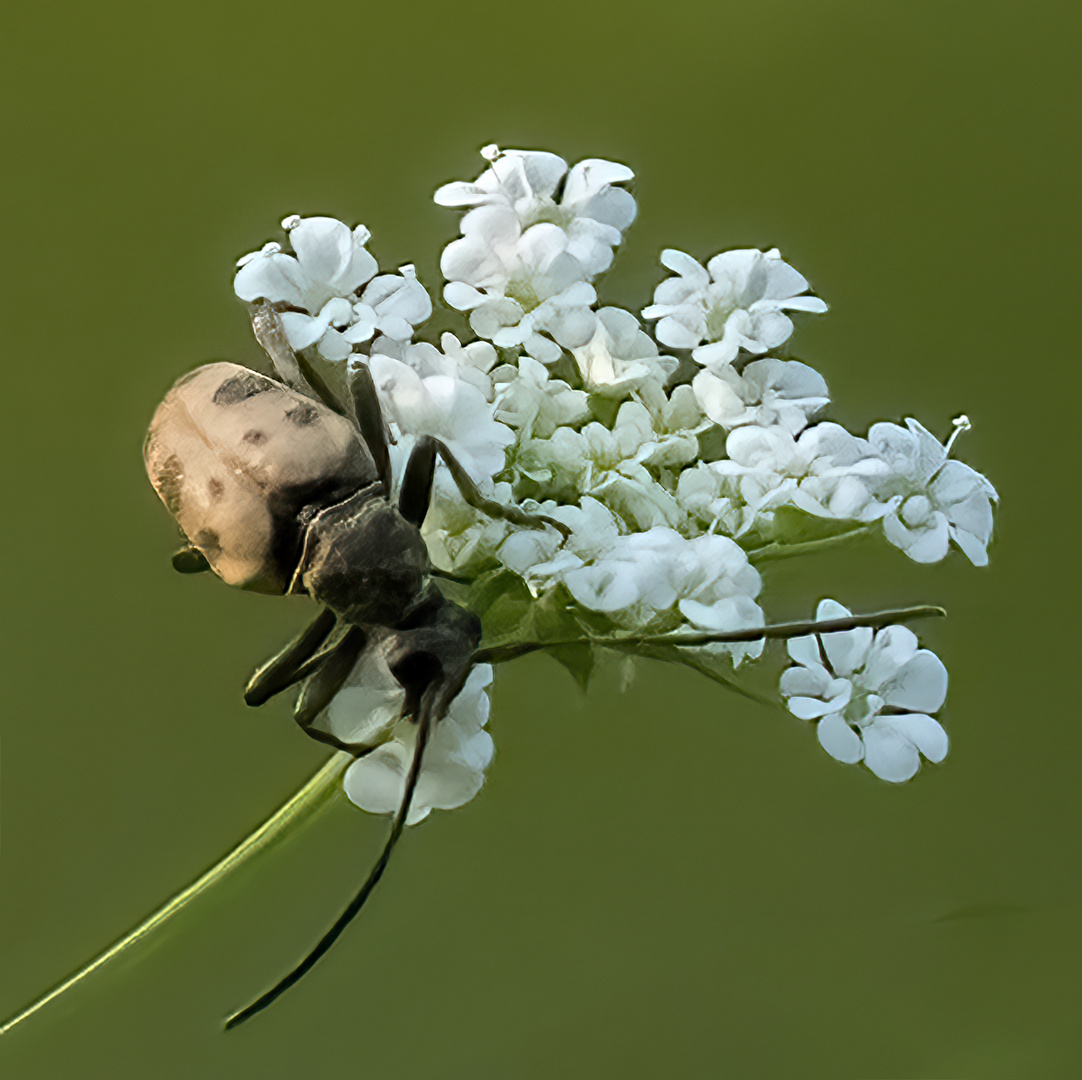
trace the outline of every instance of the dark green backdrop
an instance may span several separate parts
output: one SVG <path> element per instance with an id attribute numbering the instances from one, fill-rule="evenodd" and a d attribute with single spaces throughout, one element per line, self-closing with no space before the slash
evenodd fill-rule
<path id="1" fill-rule="evenodd" d="M 494 695 L 495 764 L 480 798 L 412 833 L 371 909 L 312 977 L 267 1015 L 228 1036 L 217 1025 L 309 946 L 359 880 L 385 825 L 341 804 L 174 922 L 168 932 L 0 1042 L 4 1078 L 377 1077 L 1074 1077 L 1082 1073 L 1079 966 L 1077 591 L 1078 5 L 1045 3 L 721 2 L 494 4 L 197 3 L 21 3 L 4 17 L 3 211 L 5 570 L 0 1012 L 8 1013 L 118 934 L 242 835 L 319 764 L 324 751 L 297 733 L 284 706 L 255 714 L 238 696 L 245 673 L 306 616 L 303 603 L 249 596 L 169 570 L 173 528 L 143 477 L 139 442 L 154 405 L 178 373 L 210 357 L 255 360 L 243 311 L 230 292 L 231 261 L 268 237 L 286 212 L 328 213 L 369 224 L 383 265 L 413 260 L 430 283 L 454 219 L 429 201 L 438 183 L 477 174 L 483 142 L 624 160 L 639 173 L 640 219 L 602 292 L 630 306 L 648 301 L 663 245 L 707 256 L 724 247 L 777 244 L 833 307 L 827 318 L 802 324 L 795 345 L 830 381 L 838 418 L 854 427 L 915 413 L 939 433 L 963 410 L 975 421 L 960 454 L 996 482 L 1004 502 L 988 571 L 957 558 L 923 569 L 881 543 L 784 567 L 767 582 L 773 616 L 803 615 L 825 593 L 866 611 L 885 603 L 944 602 L 952 617 L 925 634 L 951 670 L 948 762 L 898 789 L 829 760 L 798 720 L 727 696 L 690 672 L 643 665 L 632 692 L 618 697 L 614 679 L 584 698 L 552 662 L 536 657 L 500 674 Z"/>

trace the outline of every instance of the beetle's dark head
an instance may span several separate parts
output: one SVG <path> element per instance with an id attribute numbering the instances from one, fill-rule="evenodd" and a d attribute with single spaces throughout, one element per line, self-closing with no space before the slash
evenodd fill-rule
<path id="1" fill-rule="evenodd" d="M 308 527 L 302 559 L 297 575 L 307 593 L 356 625 L 377 624 L 393 628 L 399 626 L 421 599 L 430 566 L 425 545 L 418 529 L 403 518 L 394 507 L 381 498 L 362 494 L 317 514 Z"/>

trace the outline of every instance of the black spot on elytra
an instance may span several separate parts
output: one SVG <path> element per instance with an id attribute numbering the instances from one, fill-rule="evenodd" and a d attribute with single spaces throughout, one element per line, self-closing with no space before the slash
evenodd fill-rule
<path id="1" fill-rule="evenodd" d="M 311 424 L 319 419 L 319 411 L 315 406 L 306 402 L 300 402 L 286 412 L 286 416 L 298 426 L 303 426 Z"/>
<path id="2" fill-rule="evenodd" d="M 254 445 L 259 445 L 266 441 L 268 437 L 266 433 L 260 430 L 252 429 L 245 433 L 243 437 L 244 442 Z"/>
<path id="3" fill-rule="evenodd" d="M 274 389 L 275 385 L 271 380 L 255 372 L 247 371 L 241 374 L 232 376 L 223 381 L 213 396 L 213 402 L 218 405 L 226 406 L 238 404 L 254 396 Z"/>
<path id="4" fill-rule="evenodd" d="M 222 481 L 216 478 L 211 478 L 207 485 L 209 493 L 214 500 L 220 500 L 224 494 L 225 487 Z"/>
<path id="5" fill-rule="evenodd" d="M 193 539 L 193 544 L 202 551 L 205 555 L 210 556 L 217 554 L 221 551 L 220 537 L 214 529 L 205 528 L 198 533 Z"/>
<path id="6" fill-rule="evenodd" d="M 171 514 L 175 517 L 179 515 L 181 504 L 181 494 L 184 476 L 182 464 L 176 455 L 171 455 L 166 461 L 159 466 L 156 473 L 155 484 L 164 503 Z"/>

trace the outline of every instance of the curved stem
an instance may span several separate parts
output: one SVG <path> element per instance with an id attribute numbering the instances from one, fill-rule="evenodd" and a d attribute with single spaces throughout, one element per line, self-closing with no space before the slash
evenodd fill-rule
<path id="1" fill-rule="evenodd" d="M 746 551 L 749 561 L 762 561 L 793 556 L 828 549 L 850 540 L 871 534 L 875 529 L 872 525 L 864 525 L 834 535 L 813 540 L 794 543 L 770 543 L 758 548 L 751 548 Z"/>
<path id="2" fill-rule="evenodd" d="M 893 623 L 899 623 L 921 618 L 946 616 L 946 610 L 940 606 L 920 605 L 828 620 L 791 622 L 733 631 L 674 632 L 649 635 L 588 636 L 556 640 L 523 642 L 480 649 L 474 655 L 474 663 L 500 663 L 551 647 L 583 644 L 632 651 L 641 646 L 695 647 L 713 643 L 750 642 L 762 639 L 798 637 L 814 633 L 840 632 L 862 627 L 878 628 Z"/>
<path id="3" fill-rule="evenodd" d="M 205 873 L 162 905 L 130 931 L 71 975 L 0 1025 L 0 1035 L 6 1034 L 119 955 L 155 931 L 223 877 L 282 838 L 312 816 L 326 805 L 339 776 L 354 758 L 352 754 L 338 753 L 331 758 L 285 803 Z"/>

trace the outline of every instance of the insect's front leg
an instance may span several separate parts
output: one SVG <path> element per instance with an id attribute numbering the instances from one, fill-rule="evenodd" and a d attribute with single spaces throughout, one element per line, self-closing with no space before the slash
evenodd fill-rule
<path id="1" fill-rule="evenodd" d="M 317 653 L 336 626 L 337 616 L 329 609 L 324 609 L 310 625 L 254 673 L 245 690 L 245 702 L 251 706 L 259 706 L 305 677 L 305 667 Z"/>
<path id="2" fill-rule="evenodd" d="M 571 531 L 564 523 L 545 515 L 531 514 L 516 506 L 509 506 L 486 498 L 449 448 L 440 440 L 432 436 L 420 436 L 409 458 L 400 490 L 399 510 L 403 517 L 420 527 L 426 515 L 430 501 L 437 455 L 443 460 L 462 496 L 468 505 L 492 517 L 530 528 L 554 527 L 566 540 Z"/>

